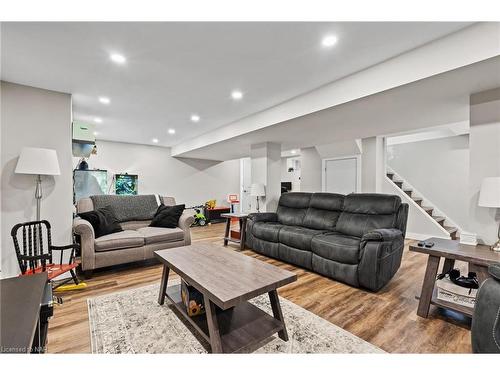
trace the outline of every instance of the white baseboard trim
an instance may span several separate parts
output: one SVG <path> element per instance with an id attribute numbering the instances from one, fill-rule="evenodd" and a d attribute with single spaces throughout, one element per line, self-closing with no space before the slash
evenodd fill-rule
<path id="1" fill-rule="evenodd" d="M 435 237 L 445 239 L 450 239 L 450 237 L 442 236 L 435 236 L 426 234 L 422 234 L 410 232 L 407 232 L 406 235 L 406 239 L 420 240 L 418 241 L 429 239 L 427 238 Z"/>

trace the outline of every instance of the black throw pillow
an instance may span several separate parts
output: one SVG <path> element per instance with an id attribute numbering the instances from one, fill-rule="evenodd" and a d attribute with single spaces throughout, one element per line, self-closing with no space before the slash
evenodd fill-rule
<path id="1" fill-rule="evenodd" d="M 109 234 L 118 232 L 123 231 L 119 222 L 117 219 L 111 206 L 107 206 L 96 210 L 77 214 L 83 219 L 89 221 L 93 228 L 95 233 L 95 238 L 97 238 Z"/>
<path id="2" fill-rule="evenodd" d="M 158 208 L 156 213 L 152 220 L 151 224 L 148 226 L 153 227 L 174 228 L 178 226 L 178 222 L 180 217 L 185 209 L 185 205 L 166 206 L 162 203 Z"/>

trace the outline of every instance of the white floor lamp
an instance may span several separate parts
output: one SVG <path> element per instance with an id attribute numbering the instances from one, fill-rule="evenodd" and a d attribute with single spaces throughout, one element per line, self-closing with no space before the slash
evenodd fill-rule
<path id="1" fill-rule="evenodd" d="M 478 205 L 482 207 L 500 208 L 500 177 L 488 177 L 483 179 L 480 192 Z M 500 252 L 500 224 L 499 226 L 498 235 L 498 240 L 490 247 L 494 251 Z"/>
<path id="2" fill-rule="evenodd" d="M 35 199 L 36 197 L 36 221 L 40 221 L 41 200 L 43 195 L 42 192 L 41 179 L 41 175 L 60 175 L 60 170 L 56 151 L 51 149 L 38 148 L 24 147 L 22 150 L 17 163 L 15 171 L 16 174 L 24 174 L 37 175 L 36 182 Z"/>

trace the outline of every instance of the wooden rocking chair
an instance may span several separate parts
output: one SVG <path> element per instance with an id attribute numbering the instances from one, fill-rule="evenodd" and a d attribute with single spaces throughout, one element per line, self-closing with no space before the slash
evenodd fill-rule
<path id="1" fill-rule="evenodd" d="M 72 280 L 78 286 L 79 281 L 75 273 L 75 268 L 79 265 L 75 258 L 75 250 L 79 248 L 79 245 L 75 243 L 65 246 L 54 246 L 51 242 L 51 225 L 47 220 L 34 221 L 17 224 L 12 228 L 11 232 L 20 269 L 22 275 L 29 275 L 43 272 L 47 272 L 48 276 L 48 280 L 52 283 L 52 288 L 56 288 Z M 71 278 L 54 285 L 53 279 L 67 272 L 70 272 Z M 70 250 L 71 252 L 67 263 L 63 263 L 63 256 L 65 250 Z M 53 261 L 53 251 L 60 251 L 59 263 Z M 18 235 L 22 235 L 21 243 L 23 244 L 21 248 Z M 46 241 L 44 245 L 44 233 L 45 232 Z"/>

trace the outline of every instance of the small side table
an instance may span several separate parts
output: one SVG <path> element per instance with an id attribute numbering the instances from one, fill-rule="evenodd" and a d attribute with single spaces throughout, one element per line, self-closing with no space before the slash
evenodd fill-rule
<path id="1" fill-rule="evenodd" d="M 226 224 L 224 240 L 224 246 L 228 246 L 228 242 L 240 243 L 240 250 L 244 250 L 245 246 L 246 230 L 246 222 L 249 214 L 243 213 L 225 213 L 220 216 L 226 219 Z M 236 218 L 239 220 L 240 234 L 240 239 L 235 239 L 230 236 L 231 219 Z"/>
<path id="2" fill-rule="evenodd" d="M 430 238 L 425 241 L 434 243 L 433 248 L 427 248 L 419 245 L 416 243 L 409 246 L 410 251 L 422 253 L 428 255 L 428 259 L 417 312 L 417 315 L 424 318 L 428 317 L 429 309 L 431 304 L 441 307 L 457 311 L 467 316 L 472 317 L 473 312 L 472 308 L 437 299 L 437 291 L 435 287 L 435 283 L 439 265 L 441 258 L 445 258 L 442 272 L 445 273 L 453 269 L 456 260 L 467 262 L 469 271 L 476 272 L 478 280 L 480 284 L 489 277 L 488 270 L 488 266 L 493 263 L 500 262 L 500 253 L 493 252 L 488 246 L 482 245 L 469 245 L 461 244 L 459 241 L 436 238 Z"/>

